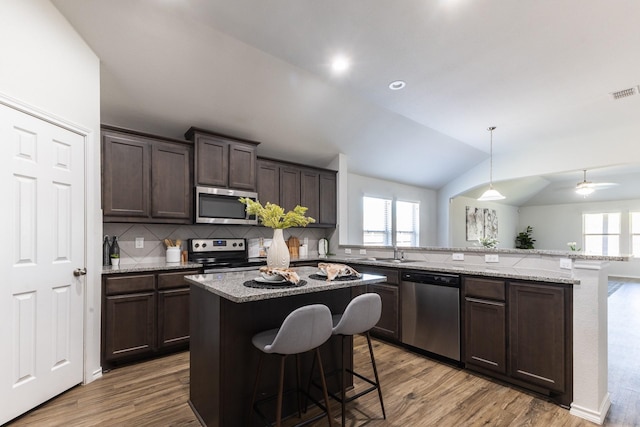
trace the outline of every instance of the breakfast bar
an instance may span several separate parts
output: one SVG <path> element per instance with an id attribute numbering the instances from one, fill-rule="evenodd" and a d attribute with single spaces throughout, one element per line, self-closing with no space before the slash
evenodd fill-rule
<path id="1" fill-rule="evenodd" d="M 250 404 L 259 355 L 250 340 L 256 333 L 280 326 L 285 317 L 292 311 L 304 305 L 321 303 L 328 306 L 332 313 L 342 313 L 352 296 L 361 292 L 364 285 L 384 282 L 386 278 L 382 276 L 365 274 L 360 278 L 352 280 L 327 281 L 316 276 L 318 269 L 314 267 L 300 267 L 294 269 L 305 283 L 301 286 L 294 286 L 264 283 L 264 288 L 251 287 L 261 277 L 258 270 L 185 276 L 190 285 L 190 405 L 201 423 L 206 426 L 258 425 L 258 417 L 251 417 Z M 338 366 L 341 351 L 338 339 L 332 338 L 320 349 L 327 373 Z M 276 361 L 266 358 L 259 392 L 262 396 L 272 394 L 277 390 L 276 377 L 267 373 L 278 371 Z M 308 378 L 311 362 L 311 357 L 302 359 L 302 379 Z M 295 371 L 292 365 L 286 375 L 287 387 L 295 384 Z M 348 366 L 352 366 L 353 354 L 350 350 L 345 356 Z M 284 414 L 292 413 L 294 408 L 285 401 Z M 338 391 L 337 381 L 328 381 L 328 387 Z"/>

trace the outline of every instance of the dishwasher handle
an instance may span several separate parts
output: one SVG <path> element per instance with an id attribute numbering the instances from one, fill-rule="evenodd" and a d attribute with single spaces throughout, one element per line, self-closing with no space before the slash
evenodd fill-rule
<path id="1" fill-rule="evenodd" d="M 456 274 L 437 273 L 413 272 L 404 271 L 401 275 L 401 280 L 405 282 L 410 282 L 422 284 L 427 284 L 445 286 L 460 288 L 460 276 Z"/>

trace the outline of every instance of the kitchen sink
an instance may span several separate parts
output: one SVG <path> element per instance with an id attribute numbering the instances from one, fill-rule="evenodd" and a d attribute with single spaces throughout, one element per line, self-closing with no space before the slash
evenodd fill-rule
<path id="1" fill-rule="evenodd" d="M 417 262 L 418 260 L 401 259 L 387 258 L 371 257 L 367 257 L 369 258 L 363 258 L 363 260 L 376 261 L 381 262 L 385 262 L 397 264 L 406 263 Z"/>

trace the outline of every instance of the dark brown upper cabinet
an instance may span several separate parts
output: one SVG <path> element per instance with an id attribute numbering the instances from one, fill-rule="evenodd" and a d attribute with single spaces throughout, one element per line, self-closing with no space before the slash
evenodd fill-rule
<path id="1" fill-rule="evenodd" d="M 309 226 L 331 227 L 335 226 L 337 218 L 337 201 L 336 172 L 324 169 L 315 168 L 271 159 L 259 158 L 257 164 L 257 189 L 259 201 L 264 204 L 268 202 L 278 204 L 286 210 L 294 209 L 297 204 L 308 208 L 306 215 L 314 218 L 317 222 Z"/>
<path id="2" fill-rule="evenodd" d="M 107 222 L 188 223 L 192 222 L 192 200 L 193 190 L 191 166 L 192 162 L 192 144 L 187 141 L 175 140 L 109 126 L 102 126 L 102 190 L 103 220 Z"/>
<path id="3" fill-rule="evenodd" d="M 256 191 L 256 155 L 258 142 L 243 140 L 222 135 L 209 131 L 191 127 L 184 136 L 195 144 L 194 179 L 196 185 L 218 187 L 252 191 Z"/>
<path id="4" fill-rule="evenodd" d="M 336 172 L 330 171 L 326 171 L 319 174 L 319 224 L 325 224 L 329 226 L 334 226 L 337 222 L 337 185 Z"/>
<path id="5" fill-rule="evenodd" d="M 258 159 L 257 164 L 257 187 L 258 199 L 263 205 L 268 202 L 280 205 L 280 168 L 279 163 L 267 160 Z"/>
<path id="6" fill-rule="evenodd" d="M 286 165 L 280 166 L 280 198 L 281 206 L 286 211 L 294 209 L 296 206 L 301 204 L 300 193 L 301 184 L 300 180 L 301 174 L 300 168 Z"/>

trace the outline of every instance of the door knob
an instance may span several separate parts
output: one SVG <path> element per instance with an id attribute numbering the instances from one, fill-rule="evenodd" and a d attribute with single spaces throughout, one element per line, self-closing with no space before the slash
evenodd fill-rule
<path id="1" fill-rule="evenodd" d="M 86 275 L 87 271 L 86 268 L 81 268 L 83 269 L 78 268 L 73 271 L 74 276 L 78 277 L 84 275 Z"/>

